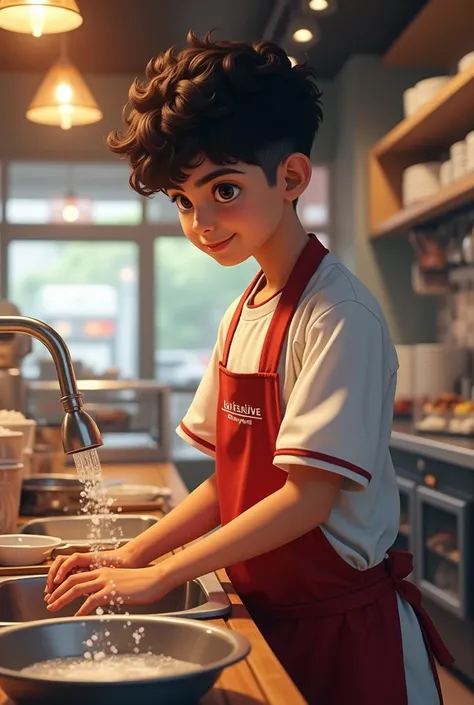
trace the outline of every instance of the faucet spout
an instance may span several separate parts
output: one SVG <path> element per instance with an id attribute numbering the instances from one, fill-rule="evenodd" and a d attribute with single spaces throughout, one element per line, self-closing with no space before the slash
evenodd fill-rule
<path id="1" fill-rule="evenodd" d="M 54 362 L 61 392 L 61 402 L 65 415 L 62 426 L 62 441 L 65 454 L 72 454 L 80 451 L 99 447 L 104 444 L 99 430 L 95 422 L 83 408 L 82 394 L 78 391 L 76 379 L 68 347 L 62 337 L 49 325 L 39 320 L 21 316 L 0 316 L 0 332 L 19 333 L 25 334 L 40 341 L 48 350 Z"/>

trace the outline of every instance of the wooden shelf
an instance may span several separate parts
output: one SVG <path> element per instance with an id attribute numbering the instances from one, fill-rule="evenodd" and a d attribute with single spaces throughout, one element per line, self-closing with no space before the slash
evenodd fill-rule
<path id="1" fill-rule="evenodd" d="M 375 145 L 372 152 L 376 158 L 382 159 L 408 152 L 421 152 L 436 148 L 440 149 L 449 147 L 453 143 L 465 137 L 467 133 L 474 129 L 474 65 L 465 71 L 455 75 L 443 89 L 428 103 L 421 108 L 412 116 L 402 121 Z"/>
<path id="2" fill-rule="evenodd" d="M 460 58 L 474 49 L 472 29 L 474 22 L 474 3 L 470 0 L 450 0 L 448 6 L 445 0 L 429 0 L 395 41 L 384 55 L 383 61 L 386 66 L 432 67 L 437 70 L 442 66 L 448 67 L 457 62 Z"/>
<path id="3" fill-rule="evenodd" d="M 450 186 L 440 190 L 436 196 L 408 208 L 400 210 L 371 230 L 370 237 L 374 239 L 382 237 L 399 235 L 406 232 L 414 226 L 422 224 L 446 214 L 453 210 L 474 200 L 474 173 L 470 173 Z"/>

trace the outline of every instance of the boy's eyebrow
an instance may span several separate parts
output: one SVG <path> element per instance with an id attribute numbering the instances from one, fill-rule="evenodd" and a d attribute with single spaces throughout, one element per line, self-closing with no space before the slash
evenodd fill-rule
<path id="1" fill-rule="evenodd" d="M 196 183 L 196 187 L 201 187 L 218 177 L 233 174 L 244 174 L 244 172 L 233 168 L 228 167 L 224 167 L 210 172 L 199 179 Z"/>

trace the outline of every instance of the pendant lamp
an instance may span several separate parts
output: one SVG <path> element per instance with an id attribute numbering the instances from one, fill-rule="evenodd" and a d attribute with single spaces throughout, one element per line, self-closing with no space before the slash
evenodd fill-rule
<path id="1" fill-rule="evenodd" d="M 61 56 L 46 75 L 38 89 L 26 113 L 27 119 L 33 122 L 46 125 L 59 126 L 65 130 L 75 126 L 92 124 L 101 120 L 103 115 L 81 74 L 69 61 L 66 54 L 65 45 L 63 40 Z"/>
<path id="2" fill-rule="evenodd" d="M 81 25 L 83 21 L 79 8 L 75 0 L 0 0 L 0 27 L 8 31 L 30 34 L 37 37 L 47 34 L 64 33 L 75 29 Z"/>

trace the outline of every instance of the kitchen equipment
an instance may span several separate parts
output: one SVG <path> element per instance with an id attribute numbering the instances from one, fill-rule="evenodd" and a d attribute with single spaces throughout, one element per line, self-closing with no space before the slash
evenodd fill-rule
<path id="1" fill-rule="evenodd" d="M 16 529 L 19 513 L 22 478 L 23 465 L 20 463 L 7 465 L 0 466 L 0 534 L 13 533 Z"/>
<path id="2" fill-rule="evenodd" d="M 32 419 L 28 419 L 20 412 L 10 412 L 9 410 L 1 409 L 0 412 L 0 426 L 9 430 L 19 432 L 23 434 L 23 449 L 33 450 L 35 442 L 36 421 Z"/>
<path id="3" fill-rule="evenodd" d="M 8 464 L 21 462 L 23 453 L 23 433 L 16 431 L 11 431 L 0 426 L 0 464 L 8 463 Z"/>
<path id="4" fill-rule="evenodd" d="M 170 705 L 198 702 L 213 686 L 223 669 L 244 659 L 250 651 L 249 641 L 234 631 L 201 622 L 173 617 L 113 616 L 105 621 L 97 617 L 69 618 L 47 622 L 35 622 L 19 627 L 13 627 L 0 632 L 0 685 L 11 699 L 27 703 L 54 705 L 84 705 L 103 705 L 106 701 L 118 705 L 129 705 L 131 699 L 143 705 L 155 705 L 160 702 Z M 45 679 L 23 675 L 21 669 L 36 662 L 63 657 L 82 657 L 85 651 L 84 642 L 106 630 L 111 635 L 107 638 L 118 650 L 120 654 L 132 654 L 136 644 L 133 634 L 142 628 L 145 632 L 143 652 L 150 651 L 199 665 L 196 670 L 182 674 L 114 683 L 69 681 L 52 678 Z"/>
<path id="5" fill-rule="evenodd" d="M 465 349 L 443 344 L 424 344 L 414 346 L 414 391 L 416 399 L 432 398 L 445 393 L 449 393 L 453 391 L 458 380 L 467 373 L 469 364 L 468 351 Z"/>
<path id="6" fill-rule="evenodd" d="M 24 379 L 21 374 L 21 363 L 23 358 L 31 352 L 32 347 L 31 338 L 12 331 L 0 331 L 0 408 L 12 409 L 25 412 L 26 402 Z M 0 299 L 0 316 L 19 316 L 20 312 L 13 303 Z"/>
<path id="7" fill-rule="evenodd" d="M 33 519 L 22 526 L 19 533 L 26 534 L 39 534 L 49 536 L 57 536 L 70 544 L 88 546 L 90 542 L 89 536 L 94 535 L 94 517 L 87 515 L 54 517 L 39 519 Z M 110 543 L 114 543 L 116 537 L 122 544 L 134 538 L 159 521 L 156 517 L 144 515 L 114 515 L 110 520 L 110 529 L 113 534 L 110 538 Z M 101 540 L 100 544 L 106 544 L 108 540 Z"/>
<path id="8" fill-rule="evenodd" d="M 17 315 L 0 315 L 0 336 L 4 334 L 24 334 L 37 339 L 44 344 L 52 356 L 56 366 L 61 392 L 61 403 L 65 414 L 62 426 L 63 449 L 66 454 L 71 454 L 90 449 L 100 447 L 103 443 L 100 433 L 94 421 L 83 409 L 82 395 L 78 389 L 69 351 L 64 341 L 55 330 L 42 321 Z"/>
<path id="9" fill-rule="evenodd" d="M 188 618 L 205 619 L 223 617 L 230 612 L 231 606 L 225 591 L 214 573 L 210 573 L 197 579 L 185 583 L 175 588 L 156 602 L 148 605 L 127 605 L 126 610 L 132 614 L 155 615 L 160 614 L 177 615 Z M 0 627 L 10 626 L 30 621 L 60 619 L 64 617 L 73 616 L 83 602 L 83 598 L 79 598 L 57 613 L 48 612 L 44 599 L 44 592 L 47 576 L 42 574 L 0 578 Z M 116 605 L 115 611 L 120 612 L 120 607 Z"/>
<path id="10" fill-rule="evenodd" d="M 77 515 L 81 510 L 81 494 L 85 487 L 74 474 L 38 474 L 33 477 L 25 479 L 22 484 L 21 503 L 21 515 L 28 516 Z M 115 501 L 111 508 L 120 506 L 124 507 L 127 503 L 136 505 L 147 502 L 155 501 L 155 510 L 163 509 L 172 492 L 169 488 L 134 485 L 125 485 L 112 481 L 103 483 L 107 492 Z"/>
<path id="11" fill-rule="evenodd" d="M 0 565 L 7 566 L 23 566 L 38 565 L 46 561 L 52 549 L 59 546 L 63 543 L 61 539 L 54 537 L 39 536 L 31 535 L 27 536 L 15 534 L 0 535 Z"/>
<path id="12" fill-rule="evenodd" d="M 440 185 L 440 173 L 442 162 L 426 162 L 412 165 L 404 170 L 402 180 L 402 197 L 403 205 L 406 207 L 425 200 L 435 195 L 439 191 Z"/>
<path id="13" fill-rule="evenodd" d="M 100 448 L 99 457 L 103 463 L 165 462 L 170 460 L 171 448 L 170 412 L 171 394 L 169 387 L 154 380 L 130 380 L 90 379 L 79 381 L 80 388 L 88 396 L 84 409 L 91 413 L 99 408 L 123 409 L 128 419 L 126 432 L 117 427 L 103 433 L 104 445 Z M 49 471 L 57 471 L 64 472 L 64 465 L 73 464 L 73 458 L 63 455 L 62 442 L 58 431 L 61 421 L 60 410 L 55 411 L 55 401 L 59 392 L 58 381 L 30 381 L 28 385 L 28 408 L 31 416 L 40 420 L 38 437 L 43 446 L 44 472 L 49 462 Z"/>
<path id="14" fill-rule="evenodd" d="M 441 271 L 445 269 L 447 262 L 447 257 L 446 250 L 441 243 L 437 240 L 435 236 L 422 232 L 411 231 L 409 235 L 409 240 L 414 250 L 417 257 L 417 263 L 420 268 L 425 271 Z"/>

